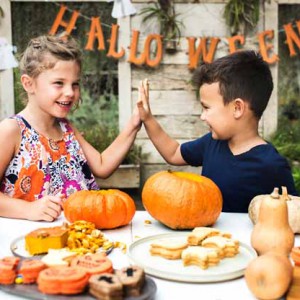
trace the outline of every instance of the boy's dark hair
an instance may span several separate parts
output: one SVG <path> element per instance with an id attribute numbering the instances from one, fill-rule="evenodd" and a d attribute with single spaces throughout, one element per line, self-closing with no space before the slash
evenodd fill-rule
<path id="1" fill-rule="evenodd" d="M 220 95 L 221 93 L 225 105 L 237 98 L 240 98 L 249 103 L 252 110 L 257 118 L 260 119 L 267 105 L 273 89 L 273 81 L 269 66 L 263 59 L 261 55 L 254 51 L 250 50 L 243 51 L 238 51 L 234 53 L 218 59 L 209 64 L 202 64 L 195 70 L 192 79 L 193 83 L 198 91 L 203 84 L 211 84 L 217 82 L 219 83 Z"/>

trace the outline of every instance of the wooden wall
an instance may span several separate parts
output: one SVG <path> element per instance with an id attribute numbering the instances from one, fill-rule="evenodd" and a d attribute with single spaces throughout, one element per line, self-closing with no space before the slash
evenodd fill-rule
<path id="1" fill-rule="evenodd" d="M 130 65 L 126 62 L 126 58 L 119 63 L 120 127 L 124 126 L 137 100 L 137 89 L 139 81 L 148 78 L 150 82 L 150 95 L 152 111 L 161 125 L 170 135 L 181 143 L 199 137 L 208 131 L 200 118 L 200 105 L 190 81 L 193 74 L 188 68 L 187 41 L 186 37 L 220 37 L 221 41 L 218 46 L 215 58 L 229 54 L 226 39 L 230 35 L 222 15 L 226 1 L 203 1 L 192 3 L 182 1 L 175 1 L 175 11 L 180 14 L 178 18 L 184 23 L 185 27 L 182 31 L 182 37 L 176 54 L 170 54 L 164 53 L 161 65 L 154 69 Z M 201 172 L 200 168 L 185 167 L 175 168 L 166 164 L 148 138 L 144 129 L 142 128 L 135 143 L 142 145 L 144 153 L 148 153 L 148 157 L 144 160 L 141 173 L 143 182 L 152 174 L 160 170 L 169 169 L 179 169 L 198 173 Z M 120 26 L 121 34 L 120 45 L 130 46 L 130 35 L 127 33 L 137 29 L 141 32 L 139 45 L 139 49 L 143 49 L 143 42 L 148 33 L 158 33 L 157 22 L 143 24 L 141 16 L 136 15 L 130 18 L 120 19 Z M 275 130 L 277 125 L 277 66 L 273 66 L 272 70 L 275 83 L 275 89 L 268 107 L 260 123 L 260 131 L 266 137 Z M 262 31 L 266 28 L 271 29 L 277 28 L 277 3 L 271 2 L 261 7 L 261 17 L 256 31 Z M 256 36 L 247 37 L 245 48 L 250 49 L 258 49 L 258 42 Z M 139 9 L 149 4 L 142 0 L 134 0 L 134 5 Z M 277 42 L 275 37 L 275 53 Z"/>

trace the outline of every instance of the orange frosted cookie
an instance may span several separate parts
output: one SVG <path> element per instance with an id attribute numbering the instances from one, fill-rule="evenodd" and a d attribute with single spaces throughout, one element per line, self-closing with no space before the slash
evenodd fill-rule
<path id="1" fill-rule="evenodd" d="M 44 270 L 40 272 L 37 280 L 38 288 L 42 293 L 49 294 L 78 294 L 84 291 L 85 287 L 87 286 L 89 277 L 85 270 L 81 268 L 77 267 L 62 266 L 60 267 L 51 267 Z"/>
<path id="2" fill-rule="evenodd" d="M 78 256 L 71 260 L 71 266 L 76 267 L 80 267 L 84 269 L 89 275 L 105 273 L 112 273 L 113 271 L 113 266 L 111 261 L 107 256 L 105 253 L 96 253 L 94 254 L 87 254 L 82 256 Z"/>
<path id="3" fill-rule="evenodd" d="M 39 260 L 28 259 L 21 261 L 21 265 L 18 274 L 22 275 L 24 284 L 35 283 L 38 277 L 39 273 L 47 267 L 43 262 Z"/>
<path id="4" fill-rule="evenodd" d="M 5 257 L 0 260 L 0 284 L 6 285 L 13 284 L 17 275 L 17 267 L 20 260 L 19 258 L 15 257 Z"/>

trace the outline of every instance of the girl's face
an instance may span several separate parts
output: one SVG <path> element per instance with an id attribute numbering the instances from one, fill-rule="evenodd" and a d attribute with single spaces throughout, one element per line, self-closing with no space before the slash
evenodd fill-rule
<path id="1" fill-rule="evenodd" d="M 29 96 L 29 99 L 34 100 L 34 104 L 38 106 L 38 108 L 56 118 L 65 118 L 73 106 L 79 101 L 80 93 L 79 76 L 80 78 L 80 66 L 74 61 L 65 61 L 59 60 L 52 69 L 49 69 L 41 72 L 33 81 L 33 87 L 32 92 Z"/>
<path id="2" fill-rule="evenodd" d="M 211 132 L 214 139 L 226 140 L 231 138 L 233 134 L 234 126 L 234 106 L 232 101 L 228 105 L 224 105 L 223 98 L 219 92 L 219 83 L 214 83 L 210 84 L 205 84 L 201 86 L 200 91 L 200 99 L 203 110 L 202 109 L 201 120 L 207 124 Z"/>

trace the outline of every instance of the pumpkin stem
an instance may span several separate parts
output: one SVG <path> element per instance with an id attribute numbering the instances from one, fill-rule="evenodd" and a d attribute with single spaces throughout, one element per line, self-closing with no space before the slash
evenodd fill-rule
<path id="1" fill-rule="evenodd" d="M 273 191 L 270 196 L 271 196 L 271 198 L 275 199 L 279 199 L 280 197 L 279 192 L 279 188 L 275 187 Z"/>
<path id="2" fill-rule="evenodd" d="M 291 200 L 291 199 L 288 194 L 287 188 L 284 186 L 280 187 L 282 188 L 282 196 L 285 201 L 287 201 Z"/>

